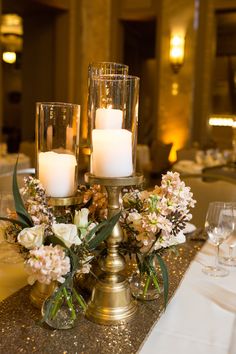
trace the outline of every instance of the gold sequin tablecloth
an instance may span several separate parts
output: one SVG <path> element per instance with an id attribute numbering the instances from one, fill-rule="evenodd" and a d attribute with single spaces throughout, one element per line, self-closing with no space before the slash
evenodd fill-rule
<path id="1" fill-rule="evenodd" d="M 29 295 L 30 287 L 27 286 L 0 303 L 0 328 L 1 332 L 0 343 L 0 354 L 28 353 L 53 354 L 116 354 L 120 353 L 131 354 L 137 353 L 153 327 L 160 317 L 164 309 L 163 300 L 163 295 L 156 300 L 147 302 L 138 302 L 138 309 L 136 315 L 130 323 L 110 326 L 101 326 L 88 321 L 84 318 L 80 318 L 76 327 L 69 330 L 53 330 L 39 324 L 40 316 L 39 311 L 32 306 L 29 300 Z M 177 257 L 172 253 L 168 254 L 165 259 L 168 266 L 170 282 L 169 287 L 169 302 L 172 298 L 192 260 L 201 247 L 204 242 L 190 240 L 184 244 L 178 246 L 179 253 Z"/>

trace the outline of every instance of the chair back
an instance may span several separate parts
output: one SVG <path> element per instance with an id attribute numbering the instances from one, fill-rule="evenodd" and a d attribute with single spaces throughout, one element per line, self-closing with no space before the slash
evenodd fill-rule
<path id="1" fill-rule="evenodd" d="M 169 157 L 170 153 L 173 143 L 166 144 L 156 141 L 151 145 L 151 147 L 150 151 L 152 168 L 152 173 L 157 174 L 164 172 L 170 167 Z"/>

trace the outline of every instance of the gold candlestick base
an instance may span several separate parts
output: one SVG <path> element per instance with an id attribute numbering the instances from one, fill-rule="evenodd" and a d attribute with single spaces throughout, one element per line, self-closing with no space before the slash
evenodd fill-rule
<path id="1" fill-rule="evenodd" d="M 91 298 L 86 313 L 86 317 L 90 320 L 100 324 L 107 325 L 116 324 L 122 321 L 127 322 L 132 318 L 136 311 L 136 302 L 132 297 L 128 281 L 123 275 L 119 274 L 125 267 L 125 262 L 123 257 L 119 254 L 118 250 L 119 244 L 123 239 L 123 235 L 121 227 L 118 221 L 107 241 L 107 254 L 100 262 L 100 266 L 103 272 L 94 287 Z M 120 211 L 120 199 L 119 199 L 121 188 L 125 186 L 137 185 L 143 182 L 143 175 L 137 175 L 129 177 L 113 178 L 102 178 L 86 173 L 85 176 L 85 181 L 91 184 L 99 184 L 105 186 L 108 194 L 108 216 L 111 217 Z"/>
<path id="2" fill-rule="evenodd" d="M 59 206 L 60 207 L 77 205 L 81 204 L 83 201 L 83 197 L 82 193 L 77 193 L 76 195 L 69 197 L 50 197 L 48 201 L 48 204 L 51 206 L 55 207 Z"/>

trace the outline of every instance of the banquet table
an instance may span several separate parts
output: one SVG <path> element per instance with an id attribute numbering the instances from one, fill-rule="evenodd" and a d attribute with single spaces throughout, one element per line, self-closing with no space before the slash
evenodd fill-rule
<path id="1" fill-rule="evenodd" d="M 173 352 L 177 354 L 225 354 L 236 354 L 236 268 L 230 268 L 230 275 L 224 278 L 212 278 L 202 273 L 201 269 L 203 264 L 213 263 L 214 247 L 206 242 L 191 263 L 180 284 L 170 301 L 166 310 L 152 327 L 149 333 L 139 346 L 138 350 L 132 351 L 135 334 L 131 335 L 130 330 L 122 329 L 122 337 L 117 336 L 117 342 L 113 338 L 113 347 L 107 348 L 102 348 L 104 326 L 95 326 L 95 333 L 97 344 L 101 341 L 100 346 L 87 351 L 84 342 L 86 336 L 79 336 L 80 344 L 85 350 L 67 351 L 63 346 L 66 341 L 66 334 L 70 339 L 70 331 L 61 331 L 64 339 L 53 353 L 103 353 L 132 353 L 139 352 L 143 354 L 168 354 Z M 19 298 L 18 293 L 12 297 L 6 298 L 26 284 L 26 275 L 23 268 L 23 263 L 18 261 L 11 263 L 4 262 L 4 258 L 0 258 L 0 300 L 5 299 L 9 305 L 11 300 Z M 106 328 L 106 341 L 109 340 L 109 335 L 119 334 L 119 329 L 116 327 Z M 152 317 L 151 312 L 155 303 L 143 304 L 143 309 L 150 313 L 150 318 Z M 47 351 L 34 346 L 33 352 L 42 353 L 51 353 L 51 346 Z M 142 323 L 134 325 L 141 331 L 145 328 L 146 324 Z M 25 348 L 29 347 L 29 351 L 22 348 L 22 353 L 30 353 L 32 348 L 25 344 Z M 127 345 L 126 341 L 131 341 L 124 351 L 122 345 Z M 16 352 L 17 348 L 13 351 L 9 345 L 9 354 Z M 51 336 L 56 336 L 58 331 L 51 331 Z M 118 350 L 116 342 L 122 343 Z M 23 329 L 19 330 L 22 336 L 24 335 Z M 25 292 L 20 295 L 25 299 Z M 12 326 L 16 325 L 13 317 Z M 36 328 L 40 336 L 40 328 Z M 26 332 L 27 340 L 31 340 Z M 0 353 L 1 351 L 1 342 L 0 338 Z"/>

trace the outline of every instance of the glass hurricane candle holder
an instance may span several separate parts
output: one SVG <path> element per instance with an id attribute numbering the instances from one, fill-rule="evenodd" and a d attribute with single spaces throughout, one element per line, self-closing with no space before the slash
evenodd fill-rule
<path id="1" fill-rule="evenodd" d="M 90 123 L 91 137 L 91 167 L 90 172 L 97 177 L 125 177 L 130 176 L 135 173 L 136 157 L 137 133 L 138 111 L 139 89 L 139 78 L 134 76 L 113 74 L 109 75 L 93 76 L 93 86 L 91 87 L 89 100 L 90 104 L 91 119 Z"/>
<path id="2" fill-rule="evenodd" d="M 128 75 L 128 71 L 129 67 L 126 65 L 121 63 L 111 62 L 93 62 L 89 64 L 88 69 L 88 103 L 87 107 L 88 123 L 88 129 L 90 132 L 91 126 L 91 120 L 92 122 L 91 113 L 92 104 L 91 100 L 93 96 L 94 84 L 94 83 L 93 79 L 100 76 L 105 75 Z M 89 141 L 89 146 L 91 152 L 91 141 Z M 90 136 L 87 138 L 89 139 L 92 137 Z"/>
<path id="3" fill-rule="evenodd" d="M 80 106 L 75 104 L 51 102 L 36 103 L 36 149 L 37 171 L 37 176 L 46 190 L 47 195 L 51 197 L 60 198 L 70 197 L 74 195 L 77 189 L 77 182 L 78 168 L 77 164 L 79 149 L 79 137 L 80 115 Z"/>
<path id="4" fill-rule="evenodd" d="M 96 76 L 107 75 L 115 74 L 120 75 L 128 75 L 128 69 L 129 69 L 127 65 L 121 63 L 111 62 L 93 62 L 89 64 L 88 71 L 88 76 L 89 80 Z"/>

